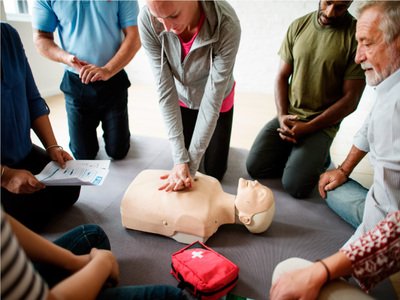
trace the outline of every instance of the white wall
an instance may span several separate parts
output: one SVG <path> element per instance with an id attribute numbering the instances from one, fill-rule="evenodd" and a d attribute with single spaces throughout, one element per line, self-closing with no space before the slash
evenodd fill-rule
<path id="1" fill-rule="evenodd" d="M 236 11 L 241 21 L 242 37 L 235 68 L 235 74 L 238 91 L 272 93 L 274 79 L 278 62 L 277 52 L 284 35 L 288 26 L 293 19 L 318 8 L 318 0 L 308 1 L 282 1 L 240 0 L 229 0 Z M 46 96 L 59 92 L 59 85 L 62 74 L 62 66 L 46 59 L 37 54 L 32 41 L 32 30 L 29 22 L 13 21 L 7 21 L 17 29 L 20 34 L 38 86 L 42 94 Z M 139 83 L 152 84 L 153 80 L 147 59 L 141 49 L 136 57 L 126 68 L 131 80 Z M 140 7 L 144 4 L 144 0 L 139 0 Z"/>
<path id="2" fill-rule="evenodd" d="M 272 93 L 274 78 L 278 64 L 278 58 L 277 53 L 287 28 L 291 21 L 300 16 L 306 13 L 317 9 L 318 1 L 283 1 L 241 0 L 228 0 L 234 8 L 241 22 L 242 33 L 241 42 L 237 58 L 234 72 L 237 83 L 237 91 L 251 92 Z M 137 82 L 146 83 L 153 83 L 153 78 L 147 60 L 142 50 L 140 50 L 137 56 L 130 64 L 127 69 L 132 79 Z M 140 5 L 143 5 L 144 1 L 139 1 Z"/>

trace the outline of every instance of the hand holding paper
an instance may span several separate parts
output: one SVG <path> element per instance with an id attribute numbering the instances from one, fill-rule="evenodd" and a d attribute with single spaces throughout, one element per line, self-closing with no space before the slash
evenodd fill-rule
<path id="1" fill-rule="evenodd" d="M 61 186 L 76 185 L 95 185 L 97 186 L 102 185 L 108 173 L 110 160 L 71 160 L 66 162 L 66 167 L 63 169 L 54 161 L 49 162 L 43 170 L 39 174 L 35 175 L 37 179 L 48 186 L 52 186 L 57 185 Z"/>

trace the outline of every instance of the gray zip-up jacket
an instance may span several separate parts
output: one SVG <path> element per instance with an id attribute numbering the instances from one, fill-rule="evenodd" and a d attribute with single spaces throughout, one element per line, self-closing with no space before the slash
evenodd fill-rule
<path id="1" fill-rule="evenodd" d="M 239 20 L 233 8 L 225 1 L 200 1 L 205 15 L 205 20 L 194 42 L 190 51 L 182 62 L 181 45 L 179 38 L 174 33 L 166 31 L 163 26 L 149 11 L 147 7 L 142 8 L 139 17 L 139 29 L 142 45 L 148 56 L 156 81 L 159 97 L 159 104 L 166 126 L 168 135 L 172 148 L 173 159 L 175 164 L 188 163 L 192 177 L 198 169 L 200 162 L 209 143 L 216 126 L 222 102 L 231 91 L 234 84 L 233 71 L 235 60 L 239 45 L 241 32 Z M 184 102 L 188 108 L 199 110 L 193 135 L 189 149 L 185 149 L 181 116 L 178 99 Z"/>

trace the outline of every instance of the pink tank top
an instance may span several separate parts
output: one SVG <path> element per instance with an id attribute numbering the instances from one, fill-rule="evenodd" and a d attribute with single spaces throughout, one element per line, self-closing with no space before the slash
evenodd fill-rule
<path id="1" fill-rule="evenodd" d="M 204 12 L 202 12 L 197 29 L 195 33 L 191 39 L 187 42 L 184 42 L 182 38 L 178 35 L 178 37 L 181 43 L 182 51 L 182 62 L 189 52 L 203 24 L 205 19 L 205 15 Z M 234 84 L 231 91 L 228 96 L 224 99 L 221 107 L 220 112 L 226 112 L 230 110 L 233 106 L 234 102 L 234 92 L 236 83 L 234 83 Z M 187 108 L 187 105 L 180 100 L 179 101 L 180 106 Z"/>

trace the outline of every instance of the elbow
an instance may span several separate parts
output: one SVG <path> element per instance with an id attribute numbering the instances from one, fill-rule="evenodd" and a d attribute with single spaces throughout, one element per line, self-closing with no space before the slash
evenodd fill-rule
<path id="1" fill-rule="evenodd" d="M 354 112 L 357 108 L 362 96 L 363 89 L 357 92 L 350 93 L 345 97 L 348 99 L 344 102 L 347 104 L 343 107 L 343 111 L 346 112 L 346 116 Z"/>
<path id="2" fill-rule="evenodd" d="M 37 52 L 43 56 L 45 56 L 46 55 L 45 42 L 43 38 L 38 33 L 34 33 L 33 38 L 33 42 Z"/>
<path id="3" fill-rule="evenodd" d="M 342 120 L 346 117 L 352 113 L 357 109 L 359 101 L 359 99 L 355 99 L 346 105 L 342 107 L 343 117 L 342 115 Z"/>
<path id="4" fill-rule="evenodd" d="M 129 41 L 129 46 L 130 44 L 128 51 L 127 49 L 129 56 L 129 61 L 130 61 L 135 57 L 137 53 L 140 49 L 142 45 L 142 44 L 139 38 L 135 38 L 135 39 Z"/>
<path id="5" fill-rule="evenodd" d="M 352 101 L 350 101 L 349 109 L 349 114 L 353 112 L 357 109 L 358 105 L 360 102 L 362 95 L 362 91 L 360 91 L 360 93 L 355 94 L 350 97 L 352 97 Z"/>
<path id="6" fill-rule="evenodd" d="M 277 75 L 275 79 L 275 83 L 277 84 L 284 83 L 288 83 L 289 79 L 290 76 L 285 75 L 281 73 Z"/>
<path id="7" fill-rule="evenodd" d="M 288 86 L 289 84 L 289 79 L 291 75 L 291 72 L 279 72 L 275 78 L 275 86 L 276 88 L 284 86 Z"/>
<path id="8" fill-rule="evenodd" d="M 355 105 L 351 106 L 348 110 L 348 115 L 352 113 L 357 110 L 358 104 L 360 102 L 356 102 Z"/>
<path id="9" fill-rule="evenodd" d="M 139 38 L 136 44 L 135 51 L 134 50 L 135 54 L 141 49 L 142 45 L 141 41 L 140 40 Z"/>
<path id="10" fill-rule="evenodd" d="M 54 38 L 53 33 L 49 32 L 46 32 L 38 30 L 34 30 L 33 37 L 33 42 L 37 51 L 42 55 L 46 57 L 48 57 L 48 53 L 50 48 L 54 45 Z"/>
<path id="11" fill-rule="evenodd" d="M 39 35 L 37 32 L 34 32 L 33 35 L 33 42 L 35 47 L 38 52 L 42 52 L 40 51 L 41 47 L 41 43 Z"/>

